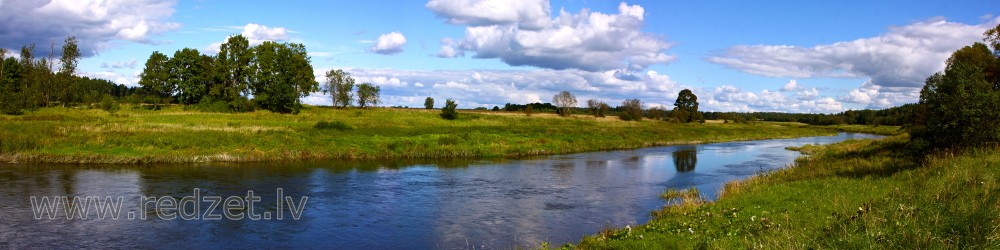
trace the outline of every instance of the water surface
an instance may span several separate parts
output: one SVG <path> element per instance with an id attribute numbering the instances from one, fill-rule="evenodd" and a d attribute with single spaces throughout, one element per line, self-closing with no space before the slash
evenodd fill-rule
<path id="1" fill-rule="evenodd" d="M 595 233 L 605 226 L 635 225 L 647 221 L 651 212 L 664 204 L 657 196 L 667 188 L 698 187 L 707 197 L 715 197 L 724 183 L 791 164 L 800 153 L 783 149 L 788 146 L 835 143 L 848 139 L 879 138 L 868 134 L 841 133 L 835 136 L 657 147 L 620 151 L 583 153 L 516 160 L 500 160 L 415 162 L 407 161 L 381 162 L 333 161 L 313 162 L 120 166 L 17 164 L 0 165 L 0 248 L 138 247 L 143 248 L 306 248 L 389 249 L 466 248 L 489 249 L 536 245 L 543 241 L 558 245 Z M 308 197 L 301 219 L 292 221 L 286 207 L 283 220 L 160 220 L 150 209 L 140 210 L 141 197 L 191 197 L 195 187 L 202 195 L 245 196 L 250 189 L 263 198 L 255 210 L 277 214 L 276 192 L 280 187 L 285 196 Z M 30 196 L 101 196 L 124 197 L 120 218 L 97 219 L 94 212 L 86 219 L 34 219 Z M 125 218 L 127 213 L 147 215 L 145 220 Z"/>

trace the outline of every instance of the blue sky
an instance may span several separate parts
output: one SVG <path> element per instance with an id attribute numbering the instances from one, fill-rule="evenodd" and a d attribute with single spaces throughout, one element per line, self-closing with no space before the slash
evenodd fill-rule
<path id="1" fill-rule="evenodd" d="M 671 106 L 678 90 L 690 88 L 698 95 L 702 110 L 725 111 L 838 112 L 849 109 L 882 108 L 915 102 L 924 78 L 943 68 L 943 62 L 952 51 L 982 39 L 982 32 L 1000 23 L 995 12 L 1000 9 L 998 1 L 769 1 L 765 4 L 751 1 L 495 1 L 449 0 L 411 1 L 82 1 L 36 1 L 0 0 L 0 46 L 15 50 L 27 43 L 39 44 L 37 54 L 47 54 L 49 45 L 73 34 L 79 38 L 86 57 L 80 63 L 79 74 L 134 85 L 146 59 L 155 50 L 169 55 L 186 46 L 212 55 L 228 35 L 243 34 L 258 42 L 268 40 L 306 44 L 318 81 L 327 69 L 346 69 L 362 82 L 372 82 L 383 87 L 383 106 L 421 106 L 425 96 L 456 99 L 464 108 L 531 102 L 550 102 L 554 94 L 564 89 L 575 93 L 581 104 L 594 97 L 614 105 L 628 98 L 639 98 L 648 106 Z M 302 99 L 309 104 L 329 104 L 329 97 L 318 92 Z"/>

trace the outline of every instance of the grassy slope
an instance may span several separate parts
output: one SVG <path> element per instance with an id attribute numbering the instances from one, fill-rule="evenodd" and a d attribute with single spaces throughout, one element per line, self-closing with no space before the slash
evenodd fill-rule
<path id="1" fill-rule="evenodd" d="M 307 108 L 297 115 L 274 114 L 266 111 L 236 114 L 194 112 L 175 107 L 154 111 L 126 107 L 113 116 L 101 110 L 46 108 L 21 116 L 0 116 L 0 162 L 74 162 L 105 163 L 247 161 L 298 159 L 415 158 L 521 156 L 635 148 L 669 144 L 781 138 L 832 134 L 831 130 L 783 123 L 739 124 L 673 124 L 660 121 L 625 122 L 612 118 L 596 118 L 584 116 L 565 118 L 547 114 L 538 114 L 528 117 L 518 113 L 476 113 L 464 110 L 457 121 L 439 119 L 438 110 L 354 109 Z M 340 121 L 350 126 L 352 130 L 317 129 L 313 126 L 320 121 Z"/>
<path id="2" fill-rule="evenodd" d="M 763 248 L 767 249 L 840 248 L 883 248 L 888 247 L 908 249 L 943 248 L 996 248 L 1000 247 L 1000 178 L 1000 149 L 975 150 L 956 155 L 944 154 L 929 157 L 925 164 L 919 165 L 904 154 L 907 141 L 906 134 L 881 140 L 859 140 L 824 146 L 807 146 L 801 150 L 812 155 L 798 159 L 796 166 L 727 185 L 721 198 L 715 202 L 698 204 L 694 198 L 685 203 L 672 199 L 674 205 L 654 213 L 656 217 L 646 224 L 632 229 L 607 230 L 601 234 L 585 238 L 580 244 L 580 248 L 661 248 L 668 247 L 691 248 Z"/>

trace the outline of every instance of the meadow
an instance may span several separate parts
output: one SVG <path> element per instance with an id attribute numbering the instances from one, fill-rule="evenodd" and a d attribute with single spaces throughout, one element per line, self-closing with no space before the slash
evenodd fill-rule
<path id="1" fill-rule="evenodd" d="M 1000 151 L 996 148 L 975 148 L 962 151 L 943 151 L 927 156 L 914 156 L 908 152 L 908 135 L 902 134 L 879 140 L 853 140 L 825 146 L 805 146 L 797 149 L 807 155 L 796 160 L 794 166 L 726 184 L 718 200 L 709 203 L 693 189 L 665 191 L 662 196 L 666 203 L 665 207 L 653 213 L 654 218 L 646 224 L 615 229 L 606 229 L 597 235 L 586 237 L 576 247 L 587 249 L 703 248 L 720 249 L 746 248 L 789 249 L 833 248 L 838 249 L 879 248 L 920 249 L 954 248 L 993 249 L 1000 247 L 1000 223 L 997 216 L 1000 209 Z"/>
<path id="2" fill-rule="evenodd" d="M 114 114 L 98 109 L 60 108 L 44 108 L 18 116 L 0 115 L 0 162 L 110 163 L 237 162 L 312 159 L 384 159 L 429 158 L 514 157 L 606 150 L 614 150 L 687 143 L 701 143 L 826 135 L 832 135 L 837 128 L 813 127 L 795 123 L 769 123 L 737 124 L 699 123 L 681 124 L 652 120 L 622 121 L 613 117 L 598 118 L 582 115 L 560 117 L 553 114 L 534 114 L 526 117 L 523 113 L 461 110 L 458 120 L 439 119 L 440 110 L 378 108 L 370 109 L 335 109 L 327 107 L 306 107 L 297 115 L 281 114 L 264 111 L 245 113 L 216 113 L 186 110 L 180 106 L 169 106 L 157 111 L 127 105 Z"/>

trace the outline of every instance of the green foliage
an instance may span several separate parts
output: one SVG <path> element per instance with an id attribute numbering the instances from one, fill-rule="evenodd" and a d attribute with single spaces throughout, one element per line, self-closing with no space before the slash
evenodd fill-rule
<path id="1" fill-rule="evenodd" d="M 82 78 L 74 75 L 78 53 L 74 38 L 70 37 L 64 47 L 65 53 L 61 59 L 67 62 L 60 68 L 59 73 L 53 73 L 55 46 L 53 42 L 48 58 L 36 59 L 34 55 L 34 44 L 22 46 L 20 60 L 13 58 L 6 58 L 8 50 L 4 49 L 0 52 L 0 113 L 7 114 L 22 114 L 26 111 L 33 111 L 42 106 L 49 106 L 54 103 L 58 102 L 65 106 L 72 102 L 82 100 L 90 95 L 78 93 L 76 89 L 81 81 L 92 81 L 88 78 Z M 92 89 L 87 89 L 87 94 L 92 93 Z M 88 101 L 96 101 L 96 98 Z"/>
<path id="2" fill-rule="evenodd" d="M 157 98 L 156 104 L 158 105 L 167 102 L 167 99 L 172 95 L 176 88 L 175 82 L 170 82 L 170 71 L 169 58 L 165 55 L 155 50 L 151 55 L 145 64 L 145 67 L 143 71 L 140 75 L 139 85 L 141 85 L 146 94 Z"/>
<path id="3" fill-rule="evenodd" d="M 332 98 L 332 105 L 335 107 L 345 108 L 350 106 L 353 101 L 353 90 L 355 83 L 355 79 L 349 75 L 351 74 L 340 69 L 332 70 L 325 73 L 327 83 L 325 91 L 329 92 Z"/>
<path id="4" fill-rule="evenodd" d="M 215 59 L 214 66 L 219 82 L 210 89 L 210 94 L 217 99 L 231 101 L 247 95 L 250 90 L 250 79 L 254 71 L 253 63 L 254 57 L 254 52 L 249 43 L 248 39 L 241 35 L 235 35 L 227 38 L 226 42 L 220 45 L 220 50 Z"/>
<path id="5" fill-rule="evenodd" d="M 300 98 L 318 89 L 318 84 L 314 79 L 310 60 L 303 45 L 291 43 L 279 43 L 267 41 L 253 48 L 255 56 L 254 64 L 255 68 L 251 83 L 251 88 L 256 102 L 261 108 L 280 113 L 298 113 L 301 107 Z"/>
<path id="6" fill-rule="evenodd" d="M 456 119 L 458 115 L 456 109 L 458 105 L 455 101 L 451 99 L 447 99 L 445 105 L 442 109 L 442 113 L 441 111 L 440 117 L 447 120 L 452 120 Z"/>
<path id="7" fill-rule="evenodd" d="M 324 130 L 334 129 L 333 130 L 345 131 L 354 129 L 354 127 L 341 121 L 335 121 L 331 122 L 325 121 L 319 121 L 321 122 L 317 122 L 314 126 L 315 129 Z"/>
<path id="8" fill-rule="evenodd" d="M 498 106 L 494 106 L 491 110 L 492 111 L 500 111 L 500 108 Z"/>
<path id="9" fill-rule="evenodd" d="M 362 108 L 371 107 L 377 106 L 379 102 L 380 86 L 377 86 L 371 83 L 366 83 L 359 84 L 358 87 L 357 94 L 359 106 Z"/>
<path id="10" fill-rule="evenodd" d="M 221 100 L 214 100 L 212 96 L 207 96 L 203 98 L 196 104 L 184 106 L 184 109 L 187 110 L 207 112 L 226 113 L 230 113 L 234 112 L 234 108 L 231 107 L 228 102 Z"/>
<path id="11" fill-rule="evenodd" d="M 1000 86 L 997 80 L 1000 76 L 1000 72 L 994 70 L 1000 67 L 1000 59 L 985 44 L 977 43 L 958 50 L 948 59 L 945 71 L 929 77 L 921 93 L 918 112 L 914 112 L 914 125 L 909 128 L 915 145 L 927 145 L 933 148 L 969 147 L 994 144 L 1000 142 Z"/>
<path id="12" fill-rule="evenodd" d="M 102 99 L 99 106 L 103 110 L 109 112 L 107 113 L 113 114 L 120 110 L 120 106 L 119 105 L 114 99 L 114 98 L 109 95 L 105 95 Z"/>
<path id="13" fill-rule="evenodd" d="M 627 121 L 641 121 L 643 116 L 642 102 L 638 99 L 627 99 L 623 101 L 621 108 L 623 112 L 619 115 L 619 119 Z"/>
<path id="14" fill-rule="evenodd" d="M 434 99 L 431 97 L 427 97 L 425 100 L 424 105 L 425 109 L 433 109 L 434 107 Z"/>
<path id="15" fill-rule="evenodd" d="M 704 119 L 702 115 L 698 110 L 699 104 L 697 101 L 697 97 L 690 89 L 685 89 L 679 92 L 678 97 L 675 102 L 673 112 L 671 112 L 673 119 L 679 122 L 688 123 L 698 121 L 703 121 Z"/>
<path id="16" fill-rule="evenodd" d="M 169 80 L 171 85 L 177 86 L 177 100 L 182 104 L 193 104 L 200 103 L 201 99 L 209 94 L 208 87 L 212 85 L 214 78 L 212 61 L 211 57 L 203 55 L 196 49 L 185 48 L 175 52 L 174 56 L 169 61 Z"/>
<path id="17" fill-rule="evenodd" d="M 64 42 L 61 58 L 60 59 L 61 67 L 58 73 L 58 80 L 60 83 L 56 89 L 57 93 L 56 95 L 64 107 L 75 98 L 74 92 L 77 91 L 79 77 L 74 77 L 81 54 L 80 54 L 76 38 L 70 35 Z"/>

